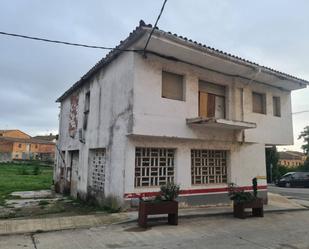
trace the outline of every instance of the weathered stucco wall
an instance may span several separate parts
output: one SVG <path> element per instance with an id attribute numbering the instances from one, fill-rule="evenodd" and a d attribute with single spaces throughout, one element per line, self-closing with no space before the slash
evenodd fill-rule
<path id="1" fill-rule="evenodd" d="M 232 182 L 238 185 L 247 187 L 252 186 L 252 178 L 257 177 L 266 176 L 265 157 L 265 149 L 263 144 L 243 144 L 236 142 L 222 142 L 195 140 L 168 138 L 160 138 L 137 136 L 131 136 L 128 143 L 126 161 L 125 194 L 129 196 L 132 194 L 137 194 L 147 192 L 155 192 L 159 191 L 159 187 L 134 187 L 135 163 L 135 148 L 138 147 L 171 148 L 176 149 L 175 162 L 175 180 L 180 186 L 182 190 L 195 190 L 210 189 L 212 190 L 211 194 L 226 194 L 226 191 L 217 190 L 213 192 L 214 189 L 222 189 L 227 187 L 227 184 L 218 184 L 196 185 L 191 185 L 191 149 L 228 150 L 227 164 L 228 174 L 228 182 Z M 260 186 L 266 186 L 266 180 L 261 179 L 257 181 Z M 207 203 L 207 198 L 203 200 Z M 200 191 L 202 196 L 203 191 Z"/>
<path id="2" fill-rule="evenodd" d="M 138 188 L 134 187 L 135 161 L 135 147 L 159 147 L 176 149 L 175 162 L 175 180 L 185 190 L 226 188 L 227 184 L 214 184 L 194 186 L 191 183 L 191 149 L 228 150 L 228 182 L 233 182 L 241 186 L 251 186 L 251 179 L 258 176 L 266 177 L 265 156 L 265 144 L 292 144 L 292 125 L 290 92 L 281 90 L 277 88 L 225 75 L 212 71 L 185 64 L 164 59 L 160 57 L 148 54 L 146 59 L 139 54 L 133 53 L 124 53 L 103 69 L 85 85 L 61 102 L 61 108 L 58 146 L 66 162 L 66 166 L 70 165 L 72 151 L 79 150 L 79 161 L 76 171 L 72 173 L 72 180 L 76 186 L 76 191 L 81 195 L 86 195 L 89 183 L 89 149 L 106 148 L 105 195 L 112 194 L 122 198 L 125 194 L 158 191 L 159 187 L 151 188 Z M 257 123 L 257 128 L 243 132 L 230 129 L 186 125 L 186 119 L 198 117 L 198 84 L 199 80 L 226 86 L 226 119 Z M 185 96 L 184 101 L 171 100 L 161 97 L 162 85 L 162 70 L 184 75 L 185 87 Z M 266 114 L 252 113 L 252 91 L 266 93 Z M 90 92 L 90 108 L 87 129 L 83 129 L 86 92 Z M 281 117 L 274 117 L 272 99 L 273 95 L 281 98 Z M 63 163 L 58 154 L 56 176 L 60 175 L 60 167 Z M 71 112 L 72 105 L 70 101 L 74 96 L 74 108 L 76 115 Z M 79 141 L 79 129 L 83 130 L 83 141 Z M 259 185 L 266 186 L 266 180 L 259 180 Z M 74 138 L 69 135 L 75 133 Z"/>
<path id="3" fill-rule="evenodd" d="M 70 156 L 68 151 L 79 150 L 79 161 L 77 179 L 77 183 L 78 192 L 82 195 L 87 193 L 89 156 L 89 149 L 106 148 L 105 194 L 113 193 L 115 195 L 122 196 L 123 192 L 124 164 L 126 140 L 126 134 L 131 132 L 132 123 L 133 83 L 133 55 L 130 53 L 123 53 L 90 81 L 89 84 L 84 86 L 76 94 L 79 96 L 77 121 L 77 131 L 74 138 L 69 136 L 69 132 L 70 98 L 65 99 L 61 104 L 60 123 L 59 131 L 60 131 L 58 146 L 61 151 L 66 151 L 65 156 L 67 167 L 70 162 Z M 83 126 L 85 95 L 90 90 L 90 109 L 87 128 L 83 135 L 85 139 L 84 143 L 80 142 L 78 132 Z M 59 168 L 56 174 L 59 175 Z"/>
<path id="4" fill-rule="evenodd" d="M 173 62 L 156 56 L 150 55 L 146 59 L 135 53 L 134 60 L 135 69 L 134 86 L 134 123 L 133 134 L 141 135 L 168 136 L 194 139 L 198 138 L 219 140 L 224 141 L 232 141 L 237 134 L 238 141 L 252 142 L 267 144 L 293 144 L 293 132 L 291 112 L 291 101 L 290 92 L 281 90 L 276 88 L 247 81 L 241 80 L 235 77 L 229 77 L 218 73 L 181 63 Z M 226 86 L 226 118 L 229 119 L 257 123 L 257 128 L 245 131 L 245 136 L 241 136 L 240 132 L 235 132 L 225 129 L 215 129 L 191 127 L 186 124 L 186 118 L 191 118 L 198 117 L 198 81 L 201 80 Z M 181 101 L 168 99 L 161 97 L 162 75 L 162 70 L 184 75 L 185 87 L 185 100 Z M 256 91 L 267 95 L 266 104 L 266 114 L 252 113 L 252 91 Z M 272 96 L 280 97 L 281 103 L 281 117 L 275 117 L 273 114 Z"/>

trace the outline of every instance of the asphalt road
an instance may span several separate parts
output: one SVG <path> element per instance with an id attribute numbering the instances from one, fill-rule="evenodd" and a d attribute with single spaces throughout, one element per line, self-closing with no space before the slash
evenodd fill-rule
<path id="1" fill-rule="evenodd" d="M 291 188 L 279 187 L 270 185 L 269 184 L 268 189 L 269 192 L 279 194 L 287 197 L 291 199 L 307 201 L 309 201 L 309 188 Z"/>

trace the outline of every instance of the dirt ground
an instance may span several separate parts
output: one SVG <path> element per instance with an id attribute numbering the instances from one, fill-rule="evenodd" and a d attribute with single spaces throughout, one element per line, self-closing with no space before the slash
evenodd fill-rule
<path id="1" fill-rule="evenodd" d="M 88 204 L 77 200 L 74 200 L 68 197 L 56 194 L 49 190 L 42 190 L 40 191 L 35 191 L 13 192 L 5 202 L 3 206 L 0 206 L 0 219 L 15 218 L 30 218 L 66 216 L 82 215 L 87 214 L 92 214 L 105 213 L 108 211 L 106 209 L 93 205 Z"/>

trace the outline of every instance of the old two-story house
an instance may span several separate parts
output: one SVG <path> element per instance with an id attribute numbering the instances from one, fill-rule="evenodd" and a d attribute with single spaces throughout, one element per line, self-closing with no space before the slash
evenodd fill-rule
<path id="1" fill-rule="evenodd" d="M 58 147 L 59 153 L 54 178 L 58 190 L 70 192 L 72 196 L 85 198 L 89 195 L 95 196 L 114 195 L 127 204 L 134 203 L 139 195 L 152 196 L 158 192 L 160 185 L 173 181 L 181 185 L 180 203 L 193 205 L 217 203 L 227 201 L 227 183 L 234 182 L 246 190 L 250 190 L 252 177 L 259 177 L 259 194 L 266 198 L 267 192 L 265 158 L 265 145 L 287 145 L 293 143 L 291 107 L 291 91 L 307 87 L 307 81 L 274 70 L 206 46 L 186 38 L 155 28 L 145 52 L 143 50 L 152 29 L 151 25 L 145 25 L 142 20 L 139 26 L 122 42 L 69 89 L 57 100 L 61 105 Z"/>

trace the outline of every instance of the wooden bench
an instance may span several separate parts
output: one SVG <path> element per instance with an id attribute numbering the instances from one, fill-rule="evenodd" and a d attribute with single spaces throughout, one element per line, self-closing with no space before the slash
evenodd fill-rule
<path id="1" fill-rule="evenodd" d="M 248 208 L 252 209 L 252 216 L 257 217 L 264 217 L 263 200 L 262 198 L 255 198 L 257 199 L 248 202 L 236 203 L 234 201 L 233 209 L 234 217 L 245 219 L 246 217 L 245 209 L 249 209 Z"/>
<path id="2" fill-rule="evenodd" d="M 147 228 L 147 223 L 148 215 L 167 214 L 168 216 L 168 223 L 172 225 L 177 225 L 178 223 L 178 202 L 176 201 L 157 201 L 159 202 L 151 201 L 145 201 L 141 200 L 139 204 L 138 221 L 139 226 L 145 228 Z"/>

